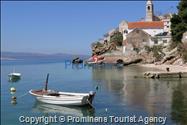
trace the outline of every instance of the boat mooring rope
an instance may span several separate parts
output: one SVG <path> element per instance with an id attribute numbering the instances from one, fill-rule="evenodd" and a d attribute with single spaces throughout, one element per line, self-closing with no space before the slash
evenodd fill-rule
<path id="1" fill-rule="evenodd" d="M 95 107 L 92 105 L 88 99 L 87 100 L 88 104 L 93 108 Z"/>
<path id="2" fill-rule="evenodd" d="M 21 98 L 27 95 L 29 92 L 27 92 L 22 95 L 17 97 L 20 98 Z"/>

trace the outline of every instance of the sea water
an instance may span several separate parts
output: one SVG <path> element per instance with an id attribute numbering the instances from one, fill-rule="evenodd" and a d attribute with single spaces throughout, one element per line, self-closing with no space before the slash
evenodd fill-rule
<path id="1" fill-rule="evenodd" d="M 114 124 L 169 124 L 167 125 L 176 124 L 187 124 L 187 90 L 187 79 L 145 79 L 141 77 L 143 72 L 152 70 L 153 72 L 157 69 L 143 68 L 135 65 L 118 68 L 113 66 L 105 67 L 101 66 L 95 67 L 85 67 L 84 65 L 78 66 L 66 65 L 65 62 L 49 62 L 51 63 L 43 62 L 25 62 L 8 61 L 1 64 L 1 124 L 4 125 L 39 124 L 51 124 L 49 125 L 58 124 Z M 67 107 L 42 103 L 36 101 L 34 97 L 27 92 L 32 89 L 40 89 L 44 88 L 45 81 L 47 73 L 49 73 L 49 79 L 48 88 L 53 90 L 73 92 L 82 92 L 97 91 L 93 103 L 94 108 L 86 107 Z M 8 80 L 8 74 L 14 69 L 22 74 L 21 79 L 15 83 Z M 16 88 L 16 92 L 11 94 L 10 90 L 11 87 Z M 12 101 L 12 96 L 16 96 L 16 102 Z"/>

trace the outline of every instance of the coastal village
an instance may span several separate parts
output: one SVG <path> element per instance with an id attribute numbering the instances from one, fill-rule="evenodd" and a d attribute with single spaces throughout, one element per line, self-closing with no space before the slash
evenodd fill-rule
<path id="1" fill-rule="evenodd" d="M 181 54 L 178 53 L 177 48 L 171 47 L 172 42 L 171 23 L 172 13 L 165 13 L 167 14 L 157 16 L 154 12 L 154 2 L 151 0 L 147 0 L 145 6 L 145 18 L 139 21 L 135 22 L 130 22 L 123 20 L 119 23 L 118 27 L 111 30 L 105 34 L 103 38 L 91 44 L 92 51 L 92 55 L 98 56 L 98 58 L 102 57 L 100 62 L 109 63 L 116 63 L 120 60 L 126 64 L 138 63 L 149 64 L 154 64 L 158 65 L 162 64 L 173 65 L 187 65 L 186 61 L 181 58 Z M 185 45 L 187 42 L 187 30 L 183 35 L 182 42 Z"/>
<path id="2" fill-rule="evenodd" d="M 1 66 L 2 70 L 1 75 L 1 99 L 2 103 L 1 114 L 1 124 L 5 125 L 36 124 L 49 124 L 53 125 L 66 124 L 110 124 L 114 125 L 123 124 L 152 125 L 156 124 L 171 125 L 187 125 L 187 31 L 187 0 L 181 0 L 177 7 L 179 13 L 166 13 L 162 15 L 156 15 L 154 11 L 154 1 L 148 0 L 145 3 L 145 18 L 135 22 L 131 22 L 123 20 L 113 29 L 104 34 L 102 39 L 97 40 L 91 44 L 92 54 L 90 58 L 86 55 L 52 54 L 45 54 L 4 52 L 6 58 L 1 58 L 2 62 Z M 40 3 L 35 5 L 31 1 L 28 5 L 24 4 L 24 9 L 32 7 L 34 10 L 32 14 L 35 15 L 38 5 L 39 9 L 46 7 L 49 12 L 56 16 L 55 12 L 66 13 L 66 11 L 59 11 L 59 9 L 65 7 L 69 10 L 73 9 L 77 10 L 75 5 L 82 5 L 83 9 L 82 12 L 88 9 L 87 2 L 63 4 L 64 2 L 53 3 L 51 9 L 51 2 Z M 94 11 L 98 6 L 99 2 L 89 2 Z M 15 8 L 17 7 L 22 8 L 23 3 L 18 2 L 19 7 L 14 3 Z M 19 28 L 24 28 L 20 25 L 11 26 L 11 30 L 20 26 Z M 54 12 L 53 7 L 59 8 Z M 34 16 L 37 22 L 40 20 Z M 120 3 L 115 7 L 119 8 Z M 108 4 L 113 6 L 113 2 Z M 30 20 L 32 25 L 34 20 Z M 42 29 L 42 27 L 37 27 L 37 29 Z M 13 11 L 15 14 L 20 12 Z M 72 18 L 71 14 L 67 16 Z M 13 7 L 8 5 L 5 7 Z M 24 32 L 28 31 L 28 27 Z M 77 48 L 83 50 L 77 46 Z M 32 9 L 27 10 L 32 11 Z"/>

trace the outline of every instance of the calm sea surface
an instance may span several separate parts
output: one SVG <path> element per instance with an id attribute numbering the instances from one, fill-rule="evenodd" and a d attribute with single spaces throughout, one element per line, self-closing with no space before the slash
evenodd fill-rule
<path id="1" fill-rule="evenodd" d="M 88 116 L 100 117 L 98 116 L 105 117 L 113 116 L 120 117 L 130 117 L 134 116 L 138 117 L 142 116 L 143 118 L 152 116 L 163 117 L 167 117 L 166 125 L 173 125 L 177 124 L 182 125 L 187 125 L 187 79 L 161 79 L 157 80 L 140 78 L 135 76 L 141 76 L 142 72 L 156 69 L 148 69 L 135 66 L 129 66 L 122 68 L 117 68 L 109 66 L 104 68 L 100 67 L 93 67 L 73 66 L 67 65 L 63 62 L 57 63 L 30 62 L 30 63 L 7 61 L 9 62 L 3 62 L 1 66 L 1 125 L 16 125 L 27 124 L 25 123 L 20 123 L 19 120 L 20 116 L 28 117 L 57 116 L 57 117 L 64 116 L 84 117 Z M 34 97 L 28 94 L 29 89 L 40 89 L 44 87 L 45 80 L 47 72 L 49 75 L 49 88 L 51 89 L 72 92 L 88 92 L 92 90 L 97 92 L 93 103 L 95 109 L 91 109 L 88 107 L 67 107 L 45 104 L 37 102 Z M 8 75 L 14 69 L 22 74 L 21 80 L 14 82 L 8 81 Z M 12 96 L 17 96 L 17 104 L 12 104 Z M 10 93 L 10 87 L 16 87 L 16 93 Z M 57 124 L 57 125 L 64 124 L 77 124 L 75 123 L 59 123 L 49 123 L 50 125 Z M 111 125 L 116 123 L 107 123 Z M 95 90 L 97 86 L 99 90 Z M 144 124 L 140 122 L 136 124 Z M 46 123 L 38 123 L 43 125 Z M 80 125 L 84 123 L 76 123 Z M 162 124 L 160 123 L 152 123 L 155 124 Z"/>

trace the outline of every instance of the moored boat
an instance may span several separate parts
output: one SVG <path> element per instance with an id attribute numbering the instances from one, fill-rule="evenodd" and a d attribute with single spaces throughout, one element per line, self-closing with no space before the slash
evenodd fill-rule
<path id="1" fill-rule="evenodd" d="M 48 90 L 47 88 L 49 73 L 47 76 L 46 82 L 45 89 L 39 90 L 30 90 L 29 93 L 34 96 L 35 96 L 38 101 L 45 103 L 58 105 L 71 106 L 78 106 L 91 105 L 92 107 L 92 102 L 94 98 L 95 94 L 96 93 L 91 91 L 88 93 L 77 93 L 65 92 L 61 92 L 52 90 Z"/>
<path id="2" fill-rule="evenodd" d="M 104 57 L 100 56 L 97 56 L 95 55 L 93 56 L 86 61 L 85 64 L 88 65 L 92 66 L 93 65 L 100 65 L 104 64 Z"/>
<path id="3" fill-rule="evenodd" d="M 72 60 L 73 65 L 74 64 L 79 64 L 83 63 L 83 60 L 82 60 L 78 57 Z"/>
<path id="4" fill-rule="evenodd" d="M 10 81 L 17 80 L 21 78 L 21 73 L 11 72 L 13 73 L 8 74 L 9 78 Z"/>

